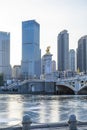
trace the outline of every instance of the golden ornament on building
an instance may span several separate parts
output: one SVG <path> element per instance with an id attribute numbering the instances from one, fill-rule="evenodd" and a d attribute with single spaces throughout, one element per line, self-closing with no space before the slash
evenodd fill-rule
<path id="1" fill-rule="evenodd" d="M 46 50 L 46 54 L 50 54 L 50 46 L 48 46 Z"/>

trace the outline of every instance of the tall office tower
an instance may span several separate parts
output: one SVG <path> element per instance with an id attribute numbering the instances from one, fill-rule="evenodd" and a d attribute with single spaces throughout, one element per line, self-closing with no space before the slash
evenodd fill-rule
<path id="1" fill-rule="evenodd" d="M 77 56 L 77 70 L 78 68 L 80 72 L 84 72 L 87 73 L 87 35 L 82 37 L 78 40 Z"/>
<path id="2" fill-rule="evenodd" d="M 41 57 L 40 42 L 40 25 L 34 20 L 28 20 L 30 21 L 26 21 L 22 22 L 22 65 L 21 63 L 22 67 L 22 73 L 25 79 L 26 78 L 33 78 L 34 76 L 38 78 L 40 77 L 41 71 Z"/>
<path id="3" fill-rule="evenodd" d="M 57 54 L 57 56 L 58 60 L 57 58 L 58 64 L 58 70 L 61 71 L 65 71 L 69 69 L 69 35 L 67 31 L 68 30 L 63 30 L 63 31 L 59 33 L 57 41 L 57 46 L 58 44 L 57 50 L 58 48 Z"/>
<path id="4" fill-rule="evenodd" d="M 75 71 L 75 50 L 74 49 L 70 49 L 69 54 L 69 70 L 74 71 Z"/>
<path id="5" fill-rule="evenodd" d="M 10 33 L 0 31 L 0 73 L 2 73 L 4 77 L 4 79 L 9 79 L 11 75 L 11 71 L 10 62 Z"/>

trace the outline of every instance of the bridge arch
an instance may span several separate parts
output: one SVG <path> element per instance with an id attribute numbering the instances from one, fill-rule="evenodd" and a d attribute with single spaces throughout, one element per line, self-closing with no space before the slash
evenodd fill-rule
<path id="1" fill-rule="evenodd" d="M 87 83 L 85 84 L 79 89 L 78 94 L 85 95 L 86 94 L 87 96 Z"/>
<path id="2" fill-rule="evenodd" d="M 74 87 L 69 85 L 63 84 L 57 84 L 56 87 L 56 93 L 60 95 L 65 94 L 70 95 L 74 95 L 75 94 L 74 89 Z"/>

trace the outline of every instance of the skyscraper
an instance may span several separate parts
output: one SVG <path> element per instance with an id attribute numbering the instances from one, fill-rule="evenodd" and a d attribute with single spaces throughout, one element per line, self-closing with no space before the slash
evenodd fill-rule
<path id="1" fill-rule="evenodd" d="M 77 70 L 78 68 L 80 72 L 84 72 L 87 73 L 87 35 L 82 37 L 78 40 L 77 56 Z"/>
<path id="2" fill-rule="evenodd" d="M 40 25 L 34 20 L 28 20 L 30 21 L 26 21 L 22 22 L 22 74 L 26 77 L 24 78 L 28 77 L 26 78 L 31 78 L 35 76 L 38 77 L 40 77 L 41 71 L 41 57 L 40 42 Z"/>
<path id="3" fill-rule="evenodd" d="M 69 70 L 74 71 L 75 71 L 75 50 L 74 49 L 70 49 L 69 54 Z"/>
<path id="4" fill-rule="evenodd" d="M 4 78 L 5 79 L 9 79 L 11 75 L 10 59 L 10 33 L 6 32 L 4 32 L 0 31 L 0 73 L 3 74 Z"/>
<path id="5" fill-rule="evenodd" d="M 57 57 L 58 59 L 57 58 L 58 64 L 58 70 L 61 71 L 65 71 L 69 69 L 69 33 L 68 35 L 67 30 L 63 30 L 63 31 L 59 33 L 57 41 L 57 46 L 58 44 L 57 51 Z"/>
<path id="6" fill-rule="evenodd" d="M 56 72 L 56 61 L 54 60 L 52 60 L 52 72 Z"/>

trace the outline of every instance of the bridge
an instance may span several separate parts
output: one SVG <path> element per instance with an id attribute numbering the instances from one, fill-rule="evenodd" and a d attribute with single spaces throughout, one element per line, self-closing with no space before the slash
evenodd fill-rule
<path id="1" fill-rule="evenodd" d="M 68 91 L 70 95 L 70 93 L 73 94 L 87 94 L 87 75 L 80 75 L 82 76 L 77 75 L 76 77 L 67 78 L 63 79 L 58 79 L 56 82 L 56 90 L 60 93 L 67 93 L 68 95 Z"/>
<path id="2" fill-rule="evenodd" d="M 32 79 L 25 80 L 21 82 L 17 82 L 9 85 L 10 86 L 6 86 L 6 88 L 8 91 L 12 91 L 17 92 L 18 90 L 18 93 L 41 93 L 39 94 L 44 93 L 44 94 L 47 93 L 51 93 L 60 95 L 63 94 L 87 94 L 87 75 L 78 75 L 74 77 L 59 79 L 61 78 L 55 79 L 57 80 L 50 78 L 49 80 L 47 79 L 42 80 L 38 79 L 34 79 L 30 80 Z"/>

